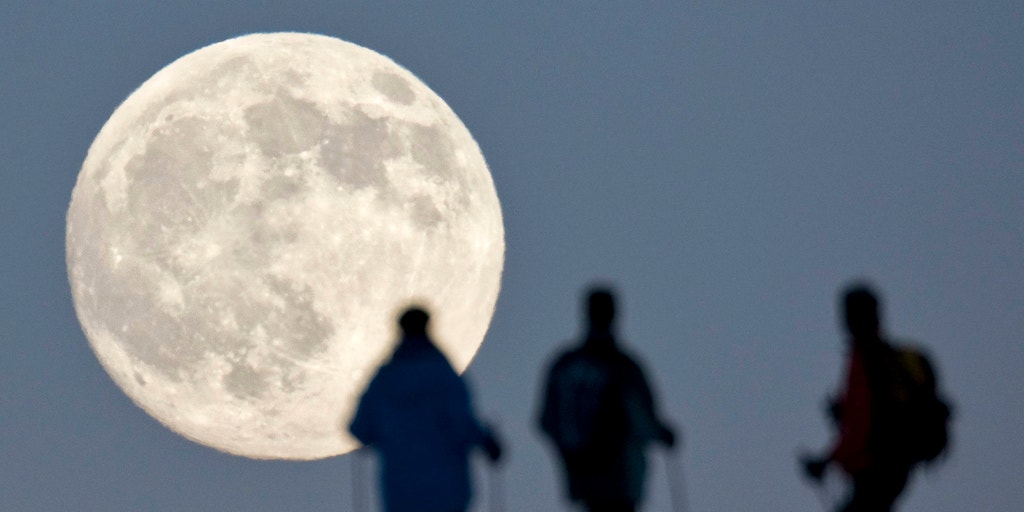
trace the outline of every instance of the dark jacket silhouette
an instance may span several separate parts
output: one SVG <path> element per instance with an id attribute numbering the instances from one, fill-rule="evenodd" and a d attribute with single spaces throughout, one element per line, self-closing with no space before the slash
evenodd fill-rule
<path id="1" fill-rule="evenodd" d="M 581 344 L 556 356 L 547 373 L 539 421 L 542 432 L 550 439 L 559 454 L 564 471 L 569 499 L 583 503 L 589 510 L 632 510 L 641 500 L 646 469 L 645 448 L 654 440 L 671 446 L 674 442 L 673 432 L 658 418 L 651 390 L 640 365 L 620 348 L 613 333 L 614 301 L 610 291 L 599 289 L 592 292 L 588 298 L 590 324 Z"/>
<path id="2" fill-rule="evenodd" d="M 482 446 L 494 461 L 501 455 L 494 435 L 475 418 L 466 384 L 426 334 L 427 313 L 415 307 L 404 314 L 401 323 L 404 335 L 389 361 L 380 368 L 363 395 L 350 426 L 351 435 L 378 452 L 380 458 L 382 502 L 387 512 L 451 512 L 466 510 L 471 496 L 469 457 L 473 447 Z"/>

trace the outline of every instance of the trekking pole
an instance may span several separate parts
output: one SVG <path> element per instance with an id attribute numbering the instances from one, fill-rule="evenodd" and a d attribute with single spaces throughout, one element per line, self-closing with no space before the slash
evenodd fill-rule
<path id="1" fill-rule="evenodd" d="M 665 451 L 666 475 L 668 483 L 671 511 L 675 512 L 688 512 L 687 500 L 685 481 L 683 477 L 682 465 L 680 461 L 681 455 L 674 455 L 674 451 Z"/>
<path id="2" fill-rule="evenodd" d="M 831 506 L 829 497 L 828 493 L 828 489 L 826 489 L 825 484 L 823 482 L 816 484 L 816 495 L 825 512 L 831 512 Z"/>
<path id="3" fill-rule="evenodd" d="M 350 468 L 352 479 L 352 492 L 351 492 L 353 512 L 363 512 L 366 510 L 364 492 L 366 483 L 364 477 L 365 465 L 363 464 L 364 460 L 364 448 L 359 448 L 352 453 Z"/>
<path id="4" fill-rule="evenodd" d="M 502 467 L 500 461 L 490 461 L 488 471 L 489 486 L 488 499 L 490 512 L 504 512 L 504 496 Z M 492 419 L 491 435 L 497 436 L 500 431 L 501 417 L 497 414 L 491 414 Z"/>
<path id="5" fill-rule="evenodd" d="M 495 464 L 489 470 L 489 508 L 490 512 L 503 512 L 504 508 L 503 483 L 502 479 L 501 468 Z"/>

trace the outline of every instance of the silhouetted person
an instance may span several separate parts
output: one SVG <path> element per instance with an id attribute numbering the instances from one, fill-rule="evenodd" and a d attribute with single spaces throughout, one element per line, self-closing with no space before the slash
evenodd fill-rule
<path id="1" fill-rule="evenodd" d="M 838 428 L 838 436 L 830 450 L 822 456 L 806 456 L 802 461 L 806 474 L 820 483 L 828 464 L 835 463 L 851 478 L 853 486 L 849 498 L 837 508 L 843 512 L 888 512 L 904 489 L 912 467 L 921 462 L 930 462 L 945 450 L 947 438 L 946 426 L 950 413 L 949 406 L 937 395 L 935 374 L 926 356 L 918 349 L 895 347 L 886 341 L 881 326 L 879 300 L 871 288 L 863 284 L 854 284 L 842 292 L 841 307 L 849 348 L 845 386 L 838 400 L 830 400 L 828 411 Z"/>
<path id="2" fill-rule="evenodd" d="M 422 309 L 412 306 L 401 315 L 399 322 L 403 335 L 390 360 L 379 369 L 363 395 L 350 426 L 350 431 L 358 440 L 374 449 L 380 456 L 382 503 L 387 512 L 454 512 L 466 510 L 471 496 L 469 457 L 474 447 L 481 446 L 493 462 L 501 457 L 501 448 L 494 434 L 477 420 L 472 409 L 468 388 L 427 334 L 428 314 Z"/>
<path id="3" fill-rule="evenodd" d="M 658 416 L 651 391 L 640 365 L 618 346 L 615 330 L 615 301 L 610 289 L 599 287 L 591 289 L 586 300 L 588 323 L 581 344 L 557 356 L 548 372 L 539 422 L 543 433 L 551 440 L 560 456 L 570 499 L 582 503 L 589 511 L 632 512 L 641 500 L 646 469 L 645 447 L 654 440 L 670 447 L 675 443 L 675 434 Z"/>

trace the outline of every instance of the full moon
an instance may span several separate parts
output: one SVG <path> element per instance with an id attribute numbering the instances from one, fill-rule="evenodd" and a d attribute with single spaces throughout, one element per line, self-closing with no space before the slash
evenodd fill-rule
<path id="1" fill-rule="evenodd" d="M 504 260 L 504 233 L 500 206 L 488 167 L 472 135 L 443 100 L 407 70 L 371 50 L 330 37 L 307 33 L 252 34 L 208 46 L 178 59 L 146 81 L 118 107 L 96 137 L 80 170 L 67 215 L 66 250 L 68 273 L 77 316 L 96 356 L 118 386 L 139 406 L 170 429 L 194 441 L 225 452 L 253 458 L 316 459 L 348 452 L 359 445 L 345 430 L 360 392 L 397 341 L 396 318 L 404 307 L 416 302 L 432 311 L 431 332 L 456 369 L 464 371 L 483 341 L 497 301 Z"/>

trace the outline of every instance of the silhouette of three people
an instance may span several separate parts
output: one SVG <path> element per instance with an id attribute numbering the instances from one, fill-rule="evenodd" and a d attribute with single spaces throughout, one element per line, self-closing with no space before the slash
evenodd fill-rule
<path id="1" fill-rule="evenodd" d="M 617 333 L 615 296 L 610 286 L 592 286 L 584 297 L 586 324 L 577 344 L 555 355 L 546 373 L 537 423 L 557 454 L 569 499 L 591 512 L 632 512 L 641 504 L 646 473 L 646 448 L 655 442 L 671 449 L 677 444 L 677 433 L 660 417 L 651 388 L 641 364 L 623 349 Z M 930 362 L 919 350 L 890 344 L 881 328 L 879 300 L 875 291 L 863 283 L 845 287 L 839 303 L 849 348 L 845 383 L 839 398 L 828 405 L 839 432 L 833 445 L 823 454 L 802 456 L 801 465 L 806 474 L 819 484 L 828 466 L 837 464 L 853 481 L 849 497 L 836 509 L 841 512 L 888 512 L 904 489 L 914 466 L 934 460 L 946 449 L 950 408 L 937 391 L 937 379 Z M 474 448 L 482 448 L 492 461 L 498 461 L 503 451 L 495 434 L 475 417 L 467 385 L 427 335 L 428 312 L 412 306 L 399 319 L 402 336 L 390 359 L 376 373 L 362 397 L 350 425 L 351 434 L 380 454 L 382 503 L 387 512 L 453 512 L 467 510 L 471 495 L 469 457 Z"/>

